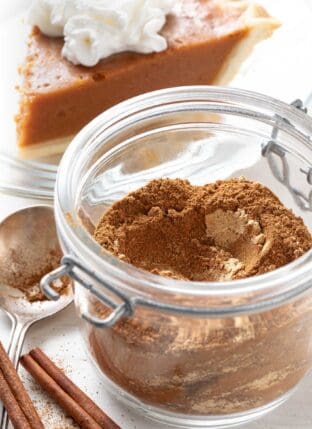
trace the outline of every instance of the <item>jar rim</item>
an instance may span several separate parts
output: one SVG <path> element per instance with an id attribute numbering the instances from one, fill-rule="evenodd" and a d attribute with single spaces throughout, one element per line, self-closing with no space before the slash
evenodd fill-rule
<path id="1" fill-rule="evenodd" d="M 275 114 L 282 115 L 294 125 L 303 128 L 307 135 L 312 135 L 312 119 L 300 111 L 281 101 L 255 92 L 231 88 L 207 86 L 190 86 L 164 89 L 141 95 L 125 101 L 109 109 L 97 117 L 76 136 L 66 151 L 60 165 L 57 177 L 55 196 L 55 211 L 57 226 L 62 240 L 78 259 L 83 252 L 86 262 L 93 261 L 101 272 L 105 272 L 113 278 L 119 286 L 133 290 L 139 294 L 147 287 L 149 295 L 161 291 L 174 295 L 216 297 L 246 297 L 248 301 L 254 299 L 249 295 L 258 294 L 256 299 L 266 302 L 277 296 L 295 296 L 312 287 L 312 249 L 296 260 L 280 268 L 265 274 L 237 280 L 218 282 L 204 282 L 186 281 L 162 277 L 140 269 L 124 262 L 107 252 L 103 252 L 99 245 L 87 234 L 83 227 L 70 219 L 70 215 L 75 209 L 77 191 L 79 187 L 75 181 L 73 165 L 77 166 L 77 161 L 82 159 L 92 152 L 92 139 L 102 128 L 105 123 L 108 129 L 111 123 L 118 117 L 122 118 L 143 108 L 148 109 L 155 103 L 167 102 L 178 100 L 191 102 L 196 97 L 205 99 L 237 103 L 246 102 L 254 107 L 270 109 Z M 311 140 L 307 142 L 312 151 Z"/>

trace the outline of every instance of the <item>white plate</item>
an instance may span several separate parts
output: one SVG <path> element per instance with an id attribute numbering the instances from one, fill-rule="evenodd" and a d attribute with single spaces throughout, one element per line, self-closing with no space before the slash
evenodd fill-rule
<path id="1" fill-rule="evenodd" d="M 255 91 L 277 98 L 289 103 L 298 97 L 305 101 L 312 90 L 312 57 L 311 53 L 312 39 L 311 23 L 312 19 L 312 0 L 298 0 L 294 1 L 286 0 L 254 0 L 266 8 L 272 16 L 276 17 L 282 24 L 272 37 L 256 46 L 254 52 L 245 63 L 231 85 L 238 87 Z"/>

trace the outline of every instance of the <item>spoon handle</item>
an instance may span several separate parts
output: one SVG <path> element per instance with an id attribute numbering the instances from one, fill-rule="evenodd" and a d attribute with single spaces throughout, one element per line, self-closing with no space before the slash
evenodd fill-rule
<path id="1" fill-rule="evenodd" d="M 12 331 L 10 341 L 8 348 L 8 354 L 15 368 L 17 369 L 25 338 L 28 329 L 30 325 L 29 323 L 21 322 L 18 319 L 14 325 L 13 324 Z"/>
<path id="2" fill-rule="evenodd" d="M 27 331 L 31 324 L 22 322 L 17 319 L 14 319 L 11 334 L 10 340 L 8 348 L 8 354 L 13 364 L 16 369 L 18 368 L 19 361 Z M 7 429 L 9 425 L 9 419 L 6 411 L 3 407 L 2 412 L 1 421 L 0 425 L 0 429 Z"/>

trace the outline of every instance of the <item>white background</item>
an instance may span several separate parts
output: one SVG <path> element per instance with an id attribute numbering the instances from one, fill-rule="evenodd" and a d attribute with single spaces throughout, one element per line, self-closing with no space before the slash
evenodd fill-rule
<path id="1" fill-rule="evenodd" d="M 288 101 L 298 97 L 305 98 L 312 89 L 312 39 L 310 6 L 312 9 L 312 0 L 259 0 L 260 3 L 267 5 L 268 9 L 283 22 L 283 26 L 272 39 L 260 45 L 247 63 L 233 85 L 266 93 Z M 57 316 L 35 326 L 29 332 L 25 345 L 25 351 L 36 346 L 40 346 L 62 365 L 76 383 L 90 394 L 123 429 L 159 429 L 164 427 L 145 420 L 116 402 L 106 391 L 98 375 L 90 364 L 82 345 L 74 309 L 71 307 Z M 247 429 L 312 429 L 312 376 L 304 381 L 290 401 L 262 420 L 243 426 Z M 69 421 L 65 424 L 63 415 L 54 403 L 50 404 L 47 409 L 48 398 L 33 385 L 26 377 L 28 387 L 38 402 L 38 406 L 44 415 L 47 429 L 75 427 Z M 27 6 L 31 0 L 1 0 L 0 23 L 20 12 L 22 7 Z M 30 204 L 29 202 L 2 195 L 0 205 L 0 220 L 17 208 Z M 10 326 L 6 317 L 0 313 L 0 340 L 7 342 Z"/>

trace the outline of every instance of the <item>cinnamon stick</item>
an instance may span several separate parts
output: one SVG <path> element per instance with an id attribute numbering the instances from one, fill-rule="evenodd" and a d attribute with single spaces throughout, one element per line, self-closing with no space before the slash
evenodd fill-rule
<path id="1" fill-rule="evenodd" d="M 0 341 L 0 367 L 3 376 L 10 389 L 12 394 L 29 423 L 31 429 L 45 429 L 36 410 L 17 372 L 12 363 L 3 346 Z"/>
<path id="2" fill-rule="evenodd" d="M 81 406 L 100 426 L 106 429 L 120 429 L 120 427 L 105 414 L 91 399 L 62 372 L 49 358 L 41 349 L 37 348 L 31 351 L 30 354 L 35 361 L 54 379 L 57 384 Z"/>
<path id="3" fill-rule="evenodd" d="M 60 387 L 33 358 L 29 354 L 22 357 L 20 361 L 26 370 L 33 376 L 43 389 L 47 391 L 53 399 L 55 399 L 64 411 L 75 420 L 82 429 L 103 429 L 83 408 Z"/>
<path id="4" fill-rule="evenodd" d="M 9 386 L 4 377 L 2 370 L 0 370 L 0 399 L 2 402 L 15 429 L 32 429 L 28 421 L 20 407 Z"/>

